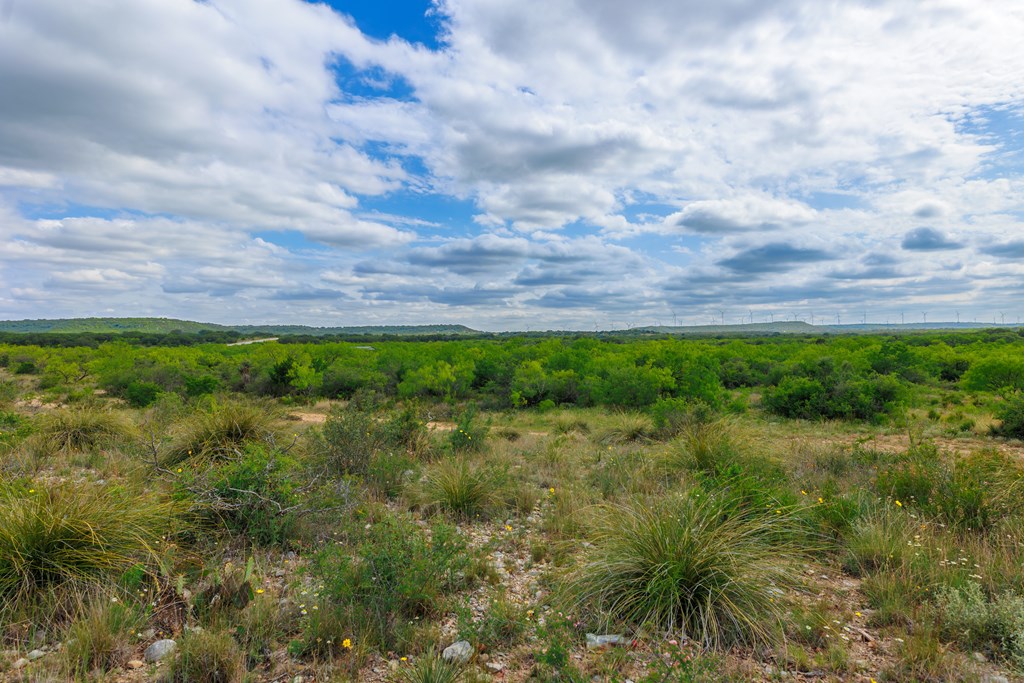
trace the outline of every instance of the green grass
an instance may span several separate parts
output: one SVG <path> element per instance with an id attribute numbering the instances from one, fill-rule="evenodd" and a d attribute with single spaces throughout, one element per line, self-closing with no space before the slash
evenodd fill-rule
<path id="1" fill-rule="evenodd" d="M 462 671 L 460 667 L 436 657 L 426 657 L 421 659 L 412 667 L 403 672 L 399 679 L 405 683 L 457 683 L 463 679 Z"/>
<path id="2" fill-rule="evenodd" d="M 159 553 L 164 536 L 170 529 L 176 514 L 176 506 L 159 497 L 109 486 L 62 484 L 35 489 L 0 487 L 0 610 L 17 608 L 47 595 L 54 596 L 63 606 L 74 596 L 101 592 L 114 593 L 117 579 L 130 569 L 150 565 Z"/>
<path id="3" fill-rule="evenodd" d="M 275 435 L 274 428 L 275 411 L 270 405 L 254 404 L 233 401 L 217 405 L 211 411 L 198 413 L 186 419 L 180 427 L 168 451 L 162 459 L 165 466 L 172 466 L 193 458 L 212 459 L 222 458 L 235 453 L 248 443 L 273 441 Z"/>
<path id="4" fill-rule="evenodd" d="M 508 490 L 507 476 L 503 469 L 497 466 L 474 462 L 460 456 L 455 456 L 440 461 L 427 468 L 419 485 L 416 496 L 421 505 L 429 511 L 438 510 L 462 520 L 487 518 L 505 509 Z"/>
<path id="5" fill-rule="evenodd" d="M 84 406 L 56 410 L 38 417 L 35 436 L 29 438 L 34 448 L 43 455 L 66 454 L 87 451 L 108 446 L 128 440 L 136 434 L 136 429 L 130 420 L 122 413 L 94 407 Z"/>
<path id="6" fill-rule="evenodd" d="M 86 680 L 98 673 L 102 674 L 121 669 L 133 653 L 133 640 L 136 630 L 143 622 L 142 615 L 130 605 L 111 602 L 110 597 L 100 596 L 91 603 L 67 629 L 62 657 L 66 673 L 75 680 Z"/>
<path id="7" fill-rule="evenodd" d="M 783 619 L 782 588 L 792 584 L 792 565 L 798 549 L 765 540 L 776 535 L 779 528 L 792 523 L 787 515 L 756 517 L 729 516 L 727 508 L 712 496 L 690 492 L 664 499 L 603 507 L 597 530 L 590 536 L 594 546 L 568 583 L 569 592 L 600 621 L 619 622 L 632 628 L 644 627 L 680 632 L 709 647 L 775 642 Z"/>
<path id="8" fill-rule="evenodd" d="M 167 679 L 169 683 L 241 683 L 246 673 L 243 654 L 238 644 L 227 631 L 204 631 L 191 631 L 180 640 L 178 652 L 169 669 Z"/>

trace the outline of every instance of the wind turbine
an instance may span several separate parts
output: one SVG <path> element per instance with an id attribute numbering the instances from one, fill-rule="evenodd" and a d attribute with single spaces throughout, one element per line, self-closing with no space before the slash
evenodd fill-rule
<path id="1" fill-rule="evenodd" d="M 956 312 L 956 321 L 958 325 L 960 322 L 960 315 L 958 309 Z"/>
<path id="2" fill-rule="evenodd" d="M 927 321 L 927 312 L 925 311 L 922 312 L 922 317 L 923 323 L 926 323 Z"/>
<path id="3" fill-rule="evenodd" d="M 749 312 L 750 323 L 753 324 L 753 313 L 752 308 Z"/>

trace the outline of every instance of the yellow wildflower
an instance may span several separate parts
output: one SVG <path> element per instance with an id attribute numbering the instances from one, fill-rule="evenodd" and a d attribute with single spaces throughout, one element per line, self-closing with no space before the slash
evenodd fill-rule
<path id="1" fill-rule="evenodd" d="M 351 649 L 352 647 L 352 643 L 350 639 L 349 638 L 345 638 L 342 643 L 342 647 L 346 649 Z"/>

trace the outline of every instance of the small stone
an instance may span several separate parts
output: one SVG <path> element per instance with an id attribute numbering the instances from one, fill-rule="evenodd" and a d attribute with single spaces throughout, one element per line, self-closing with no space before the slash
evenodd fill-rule
<path id="1" fill-rule="evenodd" d="M 445 648 L 442 653 L 443 660 L 457 664 L 467 664 L 472 657 L 473 651 L 471 643 L 465 640 L 460 640 Z"/>
<path id="2" fill-rule="evenodd" d="M 985 674 L 980 678 L 980 683 L 1009 683 L 1008 679 L 1002 675 L 994 674 Z"/>
<path id="3" fill-rule="evenodd" d="M 497 673 L 503 671 L 504 665 L 500 663 L 496 662 L 485 662 L 485 668 L 489 671 L 493 673 Z"/>
<path id="4" fill-rule="evenodd" d="M 586 646 L 588 650 L 599 649 L 610 646 L 614 646 L 625 645 L 627 641 L 624 636 L 616 634 L 606 635 L 599 635 L 588 633 L 586 636 Z"/>
<path id="5" fill-rule="evenodd" d="M 305 677 L 301 675 L 297 675 L 292 679 L 292 683 L 305 683 Z"/>
<path id="6" fill-rule="evenodd" d="M 43 650 L 35 649 L 28 653 L 26 656 L 29 661 L 34 661 L 39 659 L 45 656 L 46 654 Z"/>
<path id="7" fill-rule="evenodd" d="M 145 662 L 150 663 L 155 662 L 174 652 L 177 646 L 176 642 L 171 639 L 163 639 L 152 643 L 144 652 L 144 658 Z"/>
<path id="8" fill-rule="evenodd" d="M 144 667 L 145 663 L 141 660 L 133 659 L 126 663 L 127 668 L 135 670 Z"/>
<path id="9" fill-rule="evenodd" d="M 12 668 L 16 670 L 20 669 L 28 665 L 31 662 L 25 658 L 20 658 L 12 664 Z"/>
<path id="10" fill-rule="evenodd" d="M 988 663 L 988 658 L 984 653 L 980 652 L 973 652 L 972 657 L 976 662 L 983 663 Z"/>
<path id="11" fill-rule="evenodd" d="M 150 640 L 156 637 L 156 631 L 154 628 L 150 628 L 142 632 L 141 638 L 145 640 Z"/>
<path id="12" fill-rule="evenodd" d="M 394 672 L 398 671 L 399 667 L 399 661 L 394 659 L 390 659 L 388 663 L 391 671 Z"/>

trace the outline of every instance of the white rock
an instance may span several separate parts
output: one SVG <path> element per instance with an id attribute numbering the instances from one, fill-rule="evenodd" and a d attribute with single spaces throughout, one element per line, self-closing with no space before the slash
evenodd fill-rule
<path id="1" fill-rule="evenodd" d="M 444 649 L 442 653 L 442 658 L 446 661 L 458 664 L 467 664 L 472 657 L 473 648 L 470 642 L 465 640 L 461 640 L 456 642 Z"/>
<path id="2" fill-rule="evenodd" d="M 20 658 L 12 664 L 12 668 L 16 670 L 20 669 L 28 665 L 31 662 L 25 658 Z"/>
<path id="3" fill-rule="evenodd" d="M 155 642 L 144 650 L 144 660 L 148 663 L 155 662 L 173 653 L 177 646 L 176 641 L 169 639 L 163 639 Z"/>
<path id="4" fill-rule="evenodd" d="M 606 635 L 599 635 L 588 633 L 586 636 L 586 645 L 588 650 L 598 649 L 611 646 L 625 645 L 627 642 L 624 636 L 616 634 Z"/>
<path id="5" fill-rule="evenodd" d="M 36 649 L 28 653 L 26 656 L 29 661 L 34 661 L 43 657 L 46 655 L 46 652 Z"/>
<path id="6" fill-rule="evenodd" d="M 493 673 L 497 673 L 503 671 L 504 665 L 497 662 L 486 662 L 485 666 L 487 670 Z"/>

